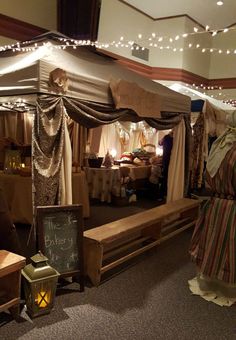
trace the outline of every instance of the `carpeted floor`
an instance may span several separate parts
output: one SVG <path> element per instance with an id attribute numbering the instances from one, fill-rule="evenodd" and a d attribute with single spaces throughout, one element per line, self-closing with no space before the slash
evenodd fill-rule
<path id="1" fill-rule="evenodd" d="M 189 259 L 188 248 L 192 230 L 189 230 L 164 243 L 137 259 L 137 262 L 119 274 L 104 282 L 98 287 L 86 287 L 84 292 L 80 294 L 78 285 L 74 282 L 58 290 L 54 310 L 48 315 L 30 320 L 24 310 L 21 312 L 22 321 L 18 324 L 5 313 L 1 313 L 0 340 L 6 340 L 25 339 L 34 340 L 44 339 L 107 340 L 133 339 L 138 340 L 167 339 L 196 340 L 201 339 L 213 340 L 236 339 L 236 306 L 228 307 L 220 307 L 191 294 L 189 290 L 187 281 L 195 276 L 195 268 Z M 93 207 L 93 211 L 99 212 L 100 207 Z M 114 212 L 112 207 L 106 207 L 110 211 Z M 139 209 L 143 208 L 135 206 Z"/>

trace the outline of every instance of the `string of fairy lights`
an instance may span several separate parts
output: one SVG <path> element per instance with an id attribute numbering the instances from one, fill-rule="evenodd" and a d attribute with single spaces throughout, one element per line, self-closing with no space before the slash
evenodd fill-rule
<path id="1" fill-rule="evenodd" d="M 184 42 L 184 46 L 176 47 L 175 43 L 183 39 L 194 37 L 195 40 L 197 36 L 204 34 L 210 34 L 213 38 L 218 34 L 225 34 L 236 30 L 236 27 L 225 28 L 211 31 L 208 25 L 203 30 L 193 26 L 193 31 L 180 34 L 173 36 L 159 35 L 154 32 L 145 36 L 140 33 L 133 40 L 127 39 L 122 35 L 118 40 L 114 40 L 110 42 L 105 42 L 86 40 L 79 39 L 79 40 L 66 37 L 59 37 L 53 36 L 53 40 L 57 40 L 55 44 L 50 42 L 43 42 L 31 40 L 0 46 L 0 52 L 8 51 L 15 52 L 29 52 L 37 50 L 41 47 L 45 47 L 50 50 L 56 49 L 60 49 L 64 50 L 69 48 L 76 49 L 82 46 L 92 46 L 98 49 L 103 49 L 116 48 L 114 49 L 126 48 L 132 50 L 143 50 L 149 47 L 158 49 L 161 51 L 166 50 L 174 52 L 182 52 L 186 50 L 197 50 L 203 53 L 216 53 L 224 55 L 236 55 L 236 47 L 226 48 L 219 48 L 203 46 L 203 44 L 196 41 L 193 42 L 189 41 Z M 205 91 L 217 90 L 222 91 L 223 87 L 219 85 L 209 86 L 205 84 L 186 84 L 187 86 L 191 86 L 197 90 L 203 92 L 205 95 Z M 222 96 L 220 100 L 224 100 L 223 97 L 227 97 L 227 94 L 219 92 L 217 96 Z M 229 103 L 234 105 L 235 103 L 233 99 L 224 99 Z M 216 98 L 216 95 L 210 95 Z"/>
<path id="2" fill-rule="evenodd" d="M 220 33 L 225 34 L 236 30 L 236 26 L 214 30 L 211 30 L 208 24 L 203 30 L 193 26 L 193 31 L 177 34 L 174 36 L 160 35 L 155 32 L 145 35 L 140 33 L 133 39 L 128 39 L 123 36 L 121 36 L 116 40 L 108 42 L 103 42 L 87 40 L 79 40 L 63 37 L 56 38 L 60 44 L 50 46 L 51 48 L 64 49 L 71 47 L 75 49 L 80 46 L 94 46 L 99 49 L 105 49 L 110 47 L 121 48 L 127 48 L 131 50 L 135 49 L 139 49 L 143 50 L 148 47 L 159 48 L 157 49 L 163 50 L 167 49 L 176 52 L 182 52 L 187 49 L 199 49 L 202 53 L 209 52 L 211 53 L 216 52 L 220 54 L 236 54 L 236 47 L 226 48 L 217 48 L 209 46 L 204 46 L 198 42 L 189 42 L 183 47 L 176 47 L 172 44 L 182 39 L 185 39 L 194 36 L 198 36 L 204 34 L 209 34 L 213 37 Z M 39 43 L 36 43 L 31 46 L 26 46 L 32 44 L 33 40 L 0 46 L 0 51 L 12 50 L 13 52 L 22 51 L 31 51 L 43 45 Z M 143 43 L 146 47 L 139 45 Z"/>

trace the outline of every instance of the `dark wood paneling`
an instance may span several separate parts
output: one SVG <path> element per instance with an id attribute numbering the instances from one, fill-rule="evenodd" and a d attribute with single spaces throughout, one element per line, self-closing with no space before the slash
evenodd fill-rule
<path id="1" fill-rule="evenodd" d="M 202 83 L 205 86 L 221 87 L 225 89 L 230 89 L 236 88 L 236 78 L 231 78 L 211 79 L 205 78 L 198 75 L 182 69 L 172 68 L 151 67 L 129 59 L 115 54 L 106 50 L 99 50 L 99 52 L 107 55 L 112 58 L 116 60 L 116 62 L 134 71 L 139 74 L 151 79 L 156 80 L 176 81 L 180 81 L 189 84 L 194 84 L 199 87 Z"/>
<path id="2" fill-rule="evenodd" d="M 77 39 L 86 39 L 95 40 L 97 39 L 98 23 L 100 11 L 100 0 L 69 0 L 58 0 L 58 30 L 62 33 L 70 37 Z"/>
<path id="3" fill-rule="evenodd" d="M 0 35 L 9 38 L 19 41 L 22 41 L 30 39 L 36 36 L 46 32 L 46 30 L 40 27 L 21 21 L 17 19 L 6 16 L 7 15 L 0 14 Z"/>

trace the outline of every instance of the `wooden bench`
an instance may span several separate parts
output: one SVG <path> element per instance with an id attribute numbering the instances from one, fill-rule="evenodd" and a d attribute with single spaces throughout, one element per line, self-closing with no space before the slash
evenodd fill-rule
<path id="1" fill-rule="evenodd" d="M 25 266 L 26 260 L 25 258 L 19 255 L 10 252 L 5 250 L 0 250 L 0 312 L 7 310 L 9 310 L 14 318 L 18 320 L 20 308 L 20 298 L 21 276 L 21 269 Z"/>
<path id="2" fill-rule="evenodd" d="M 122 263 L 146 251 L 186 229 L 194 225 L 198 216 L 200 202 L 192 199 L 184 198 L 179 200 L 161 205 L 156 207 L 104 225 L 88 230 L 84 232 L 84 250 L 85 272 L 95 286 L 99 285 L 101 279 L 101 275 L 110 270 L 116 267 Z"/>

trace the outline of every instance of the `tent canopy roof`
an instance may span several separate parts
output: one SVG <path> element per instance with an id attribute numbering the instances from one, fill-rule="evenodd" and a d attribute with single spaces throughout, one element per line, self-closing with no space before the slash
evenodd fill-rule
<path id="1" fill-rule="evenodd" d="M 197 112 L 197 108 L 200 109 L 202 103 L 203 104 L 206 100 L 212 105 L 216 108 L 227 112 L 232 112 L 236 109 L 232 106 L 214 98 L 208 95 L 206 95 L 196 90 L 178 83 L 176 83 L 169 86 L 170 89 L 174 90 L 180 93 L 186 92 L 191 98 L 194 103 L 191 104 L 191 108 L 192 112 Z"/>
<path id="2" fill-rule="evenodd" d="M 76 46 L 76 49 L 70 46 L 65 48 L 66 42 L 75 45 L 74 41 L 58 33 L 49 32 L 40 36 L 25 44 L 18 45 L 18 53 L 16 45 L 16 52 L 11 51 L 3 51 L 0 55 L 0 77 L 1 81 L 0 90 L 0 96 L 25 94 L 34 93 L 43 93 L 60 95 L 100 103 L 114 105 L 114 101 L 117 108 L 129 108 L 135 111 L 140 117 L 160 117 L 160 112 L 190 113 L 191 105 L 190 97 L 176 92 L 160 84 L 127 69 L 109 57 L 97 53 L 90 48 Z M 58 68 L 61 72 L 57 73 Z"/>

